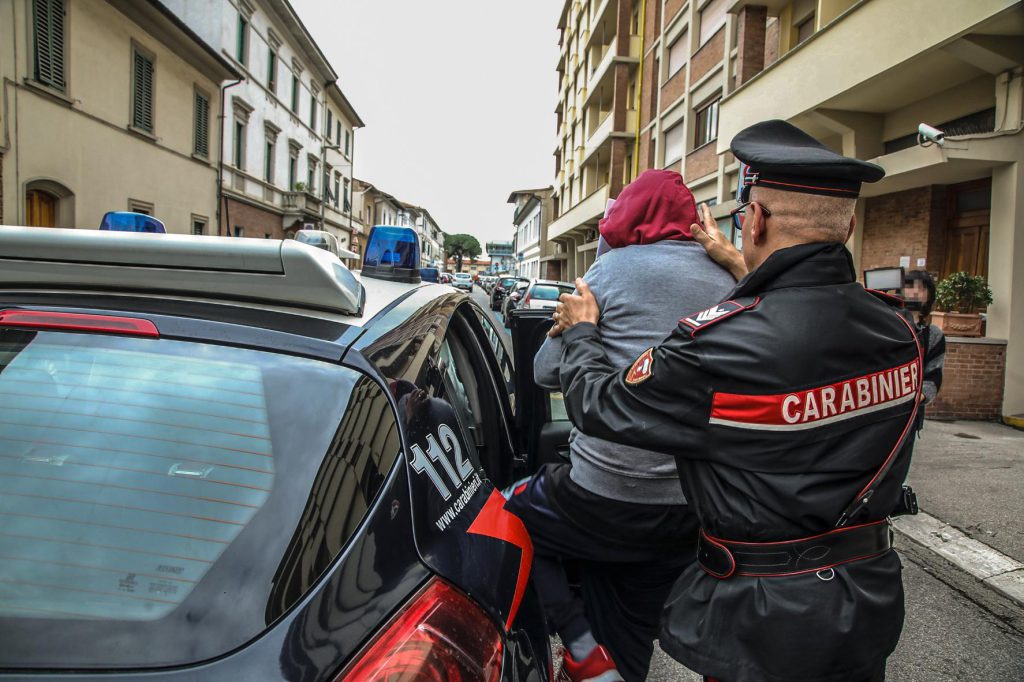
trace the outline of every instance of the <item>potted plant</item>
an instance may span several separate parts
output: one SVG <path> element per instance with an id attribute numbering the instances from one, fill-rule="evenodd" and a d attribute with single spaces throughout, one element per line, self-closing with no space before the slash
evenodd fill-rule
<path id="1" fill-rule="evenodd" d="M 948 336 L 961 336 L 976 337 L 981 336 L 982 320 L 977 310 L 993 302 L 991 289 L 983 277 L 969 275 L 965 272 L 956 272 L 939 282 L 936 287 L 936 312 L 932 314 L 932 321 Z"/>
<path id="2" fill-rule="evenodd" d="M 299 181 L 294 183 L 294 191 L 299 192 L 304 192 L 306 188 L 306 184 L 303 182 Z"/>

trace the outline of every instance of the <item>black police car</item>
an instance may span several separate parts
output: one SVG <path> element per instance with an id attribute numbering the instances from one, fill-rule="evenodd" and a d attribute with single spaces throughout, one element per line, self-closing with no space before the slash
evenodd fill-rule
<path id="1" fill-rule="evenodd" d="M 543 426 L 542 405 L 517 384 L 508 350 L 486 313 L 463 292 L 419 281 L 416 236 L 407 229 L 374 227 L 359 277 L 325 251 L 298 242 L 30 228 L 0 228 L 0 660 L 0 678 L 90 679 L 122 676 L 155 680 L 546 680 L 552 662 L 541 612 L 528 578 L 532 552 L 522 524 L 504 509 L 499 487 L 563 452 L 569 425 Z"/>

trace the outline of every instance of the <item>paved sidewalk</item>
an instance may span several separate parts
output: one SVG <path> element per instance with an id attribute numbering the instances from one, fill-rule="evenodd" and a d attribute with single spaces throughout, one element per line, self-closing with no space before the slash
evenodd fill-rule
<path id="1" fill-rule="evenodd" d="M 919 438 L 908 480 L 917 493 L 922 511 L 958 529 L 971 538 L 987 545 L 1019 562 L 1024 562 L 1024 432 L 996 423 L 962 421 L 942 422 L 928 420 Z"/>

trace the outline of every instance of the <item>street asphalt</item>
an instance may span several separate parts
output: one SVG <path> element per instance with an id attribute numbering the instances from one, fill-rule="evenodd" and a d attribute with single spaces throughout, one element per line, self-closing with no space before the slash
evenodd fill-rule
<path id="1" fill-rule="evenodd" d="M 1016 682 L 1024 680 L 1024 608 L 1001 599 L 977 580 L 966 579 L 964 572 L 924 548 L 898 538 L 904 565 L 906 616 L 901 642 L 889 661 L 887 676 L 888 682 Z M 928 422 L 918 443 L 909 481 L 918 493 L 922 509 L 974 538 L 1019 561 L 1024 561 L 1024 528 L 1020 523 L 1024 510 L 1024 433 L 1001 425 L 973 422 Z M 699 682 L 701 678 L 656 648 L 648 681 L 653 682 Z M 485 293 L 476 287 L 473 297 L 489 310 Z"/>
<path id="2" fill-rule="evenodd" d="M 1019 561 L 1024 562 L 1024 466 L 1024 432 L 996 423 L 959 421 L 945 422 L 927 420 L 916 447 L 908 482 L 916 489 L 922 510 L 959 529 L 969 536 Z"/>

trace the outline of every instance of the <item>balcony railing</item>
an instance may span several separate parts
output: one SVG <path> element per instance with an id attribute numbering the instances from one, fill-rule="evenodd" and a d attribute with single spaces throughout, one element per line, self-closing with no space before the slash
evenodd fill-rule
<path id="1" fill-rule="evenodd" d="M 315 195 L 305 191 L 293 191 L 283 193 L 283 207 L 287 210 L 294 212 L 318 213 L 320 209 L 321 199 Z"/>

